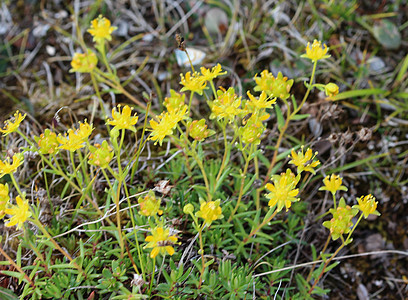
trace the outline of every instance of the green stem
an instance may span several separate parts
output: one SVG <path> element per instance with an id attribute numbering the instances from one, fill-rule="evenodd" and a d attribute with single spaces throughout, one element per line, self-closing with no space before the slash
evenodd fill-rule
<path id="1" fill-rule="evenodd" d="M 122 186 L 123 180 L 124 175 L 122 170 L 120 156 L 121 152 L 121 148 L 122 148 L 125 135 L 125 129 L 122 129 L 120 142 L 119 146 L 116 150 L 116 154 L 118 167 L 118 184 L 115 199 L 116 213 L 117 229 L 119 237 L 119 243 L 121 250 L 121 257 L 123 257 L 124 251 L 124 243 L 123 236 L 121 228 L 120 203 L 119 205 L 120 197 L 120 191 Z"/>
<path id="2" fill-rule="evenodd" d="M 333 254 L 325 263 L 323 267 L 322 271 L 319 275 L 318 277 L 314 282 L 312 286 L 308 292 L 309 296 L 310 295 L 321 278 L 325 271 L 328 265 L 340 251 L 345 245 L 344 246 L 344 242 Z"/>
<path id="3" fill-rule="evenodd" d="M 105 46 L 105 41 L 104 41 L 100 43 L 99 42 L 96 48 L 100 51 L 104 65 L 107 67 L 109 73 L 113 75 L 114 75 L 110 66 L 110 65 L 107 60 Z"/>
<path id="4" fill-rule="evenodd" d="M 21 198 L 23 199 L 25 198 L 24 195 L 21 190 L 13 174 L 14 173 L 11 173 L 9 174 L 13 183 L 13 184 Z"/>
<path id="5" fill-rule="evenodd" d="M 192 62 L 188 53 L 186 49 L 184 51 L 186 54 L 188 59 L 193 73 L 195 73 L 195 70 Z"/>
<path id="6" fill-rule="evenodd" d="M 76 171 L 75 163 L 73 153 L 72 151 L 69 151 L 69 155 L 72 167 L 72 173 L 71 173 L 76 180 L 79 186 L 82 186 L 83 183 L 79 178 Z"/>
<path id="7" fill-rule="evenodd" d="M 328 237 L 324 246 L 318 257 L 315 259 L 317 260 L 321 259 L 320 258 L 325 252 L 331 239 L 331 235 L 328 235 Z M 313 264 L 306 281 L 309 282 L 310 280 L 316 265 L 316 263 Z"/>
<path id="8" fill-rule="evenodd" d="M 333 199 L 334 209 L 337 209 L 337 205 L 336 200 L 335 193 L 332 193 Z"/>
<path id="9" fill-rule="evenodd" d="M 214 98 L 215 99 L 219 98 L 218 97 L 217 92 L 216 94 L 216 90 L 212 79 L 210 82 L 210 84 L 213 92 Z"/>
<path id="10" fill-rule="evenodd" d="M 240 189 L 238 199 L 236 205 L 229 218 L 228 221 L 229 222 L 231 221 L 239 206 L 243 196 L 243 192 L 245 180 L 249 165 L 250 160 L 254 150 L 254 147 L 257 147 L 253 144 L 251 144 L 250 150 L 247 156 L 244 155 L 245 161 L 245 165 L 244 170 L 241 175 Z"/>
<path id="11" fill-rule="evenodd" d="M 205 172 L 204 166 L 201 160 L 196 153 L 192 148 L 193 158 L 196 160 L 197 164 L 199 167 L 203 176 L 203 177 L 207 191 L 207 197 L 208 197 L 207 201 L 211 201 L 212 197 L 210 190 L 210 187 L 207 175 L 206 174 L 206 170 Z"/>
<path id="12" fill-rule="evenodd" d="M 107 78 L 105 74 L 98 69 L 94 69 L 100 77 L 98 79 L 105 83 L 114 89 L 116 89 L 119 91 L 144 110 L 148 109 L 147 108 L 146 105 L 132 95 L 128 92 L 119 84 L 115 82 L 112 82 L 110 78 Z M 152 114 L 155 116 L 153 113 Z"/>
<path id="13" fill-rule="evenodd" d="M 363 214 L 362 212 L 358 220 L 354 225 L 352 229 L 349 233 L 344 243 L 346 246 L 348 243 L 349 239 L 350 239 L 352 234 L 361 220 L 363 216 Z"/>
<path id="14" fill-rule="evenodd" d="M 147 122 L 151 104 L 151 102 L 150 101 L 147 105 L 147 109 L 144 122 L 142 133 L 140 140 L 138 149 L 136 155 L 135 162 L 132 167 L 130 181 L 130 183 L 132 183 L 134 179 L 134 176 L 138 166 L 139 160 L 140 155 L 143 148 L 148 139 L 147 139 L 144 141 L 145 132 L 147 127 Z"/>
<path id="15" fill-rule="evenodd" d="M 339 252 L 343 247 L 347 245 L 350 239 L 352 234 L 361 220 L 363 216 L 363 214 L 361 214 L 358 220 L 354 225 L 352 229 L 349 233 L 345 241 L 342 235 L 340 236 L 342 240 L 342 244 L 325 263 L 321 273 L 320 273 L 318 278 L 316 279 L 314 283 L 310 289 L 308 293 L 310 295 L 321 278 L 325 271 L 328 265 L 334 258 Z"/>
<path id="16" fill-rule="evenodd" d="M 91 74 L 90 72 L 92 82 L 94 87 L 95 92 L 99 101 L 101 110 L 104 118 L 107 118 L 108 115 L 107 114 L 104 106 L 103 103 L 102 97 L 101 97 L 98 84 L 96 80 L 95 75 L 92 71 Z M 108 129 L 109 132 L 109 125 L 107 125 Z"/>
<path id="17" fill-rule="evenodd" d="M 275 217 L 278 212 L 277 208 L 272 215 L 267 219 L 265 220 L 254 229 L 251 232 L 243 241 L 243 245 L 244 244 L 254 235 L 264 226 L 268 223 Z"/>
<path id="18" fill-rule="evenodd" d="M 199 232 L 200 250 L 201 257 L 202 263 L 202 268 L 200 274 L 199 284 L 198 289 L 202 288 L 201 287 L 203 274 L 205 270 L 205 261 L 203 245 L 202 232 L 205 226 L 205 223 L 203 223 L 203 225 L 199 227 Z"/>
<path id="19" fill-rule="evenodd" d="M 141 248 L 139 243 L 136 230 L 133 230 L 134 235 L 136 244 L 136 248 L 137 248 L 139 260 L 142 272 L 142 275 L 145 281 L 146 278 L 145 277 L 144 265 L 143 261 Z M 130 215 L 131 221 L 133 228 L 136 228 L 136 224 L 133 213 L 132 205 L 131 205 L 129 192 L 126 184 L 124 184 L 124 188 L 126 197 L 127 199 Z M 139 275 L 139 272 L 136 268 L 136 271 Z"/>
<path id="20" fill-rule="evenodd" d="M 150 296 L 152 291 L 153 280 L 154 282 L 155 266 L 156 259 L 154 256 L 153 261 L 153 263 L 152 272 L 150 285 L 148 293 L 150 298 Z"/>
<path id="21" fill-rule="evenodd" d="M 190 97 L 188 107 L 187 115 L 189 116 L 190 114 L 192 101 L 194 93 L 193 90 L 190 94 Z"/>
<path id="22" fill-rule="evenodd" d="M 227 139 L 226 130 L 226 123 L 224 120 L 223 124 L 222 129 L 224 141 L 224 153 L 222 161 L 219 172 L 218 173 L 215 182 L 214 189 L 214 193 L 215 191 L 215 186 L 216 184 L 219 180 L 224 169 L 226 165 L 226 161 L 229 150 L 229 147 Z"/>

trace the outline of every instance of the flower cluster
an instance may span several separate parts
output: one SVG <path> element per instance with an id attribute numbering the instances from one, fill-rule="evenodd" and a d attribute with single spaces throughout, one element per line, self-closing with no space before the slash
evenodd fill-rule
<path id="1" fill-rule="evenodd" d="M 300 190 L 296 188 L 296 186 L 301 176 L 295 176 L 290 169 L 287 169 L 286 173 L 282 173 L 281 175 L 273 175 L 272 178 L 273 184 L 269 183 L 266 184 L 265 188 L 271 192 L 265 196 L 269 199 L 268 205 L 271 207 L 277 205 L 277 212 L 281 211 L 284 206 L 286 207 L 286 211 L 288 211 L 292 204 L 292 202 L 300 201 L 300 198 L 296 198 Z"/>
<path id="2" fill-rule="evenodd" d="M 208 137 L 216 133 L 215 132 L 215 131 L 208 129 L 207 130 L 207 126 L 205 123 L 205 119 L 200 119 L 202 120 L 195 120 L 187 124 L 189 134 L 194 140 L 198 141 L 202 141 Z"/>
<path id="3" fill-rule="evenodd" d="M 73 152 L 83 147 L 85 142 L 88 142 L 88 139 L 92 132 L 94 128 L 85 120 L 85 122 L 83 123 L 79 123 L 79 128 L 77 129 L 69 129 L 67 133 L 63 135 L 59 134 L 57 138 L 57 139 L 60 144 L 59 149 L 64 149 Z"/>
<path id="4" fill-rule="evenodd" d="M 57 136 L 55 132 L 53 132 L 49 129 L 45 129 L 45 131 L 38 137 L 34 137 L 34 139 L 37 143 L 39 148 L 39 152 L 44 155 L 48 154 L 51 155 L 55 155 L 58 151 L 59 144 Z"/>
<path id="5" fill-rule="evenodd" d="M 178 93 L 172 89 L 170 91 L 170 97 L 166 97 L 164 101 L 164 105 L 169 113 L 171 114 L 175 114 L 178 112 L 183 110 L 183 109 L 188 106 L 185 104 L 185 94 L 182 94 Z"/>
<path id="6" fill-rule="evenodd" d="M 273 74 L 266 70 L 261 72 L 261 78 L 255 75 L 254 79 L 257 85 L 254 89 L 256 91 L 260 91 L 265 92 L 268 96 L 273 97 L 278 97 L 284 100 L 290 97 L 290 90 L 294 82 L 294 79 L 288 80 L 288 78 L 283 76 L 281 72 L 278 73 L 277 77 L 274 77 Z"/>
<path id="7" fill-rule="evenodd" d="M 345 204 L 344 198 L 341 198 L 339 205 L 336 209 L 331 209 L 329 210 L 333 217 L 330 221 L 323 222 L 323 226 L 329 229 L 333 240 L 337 240 L 341 236 L 350 232 L 353 225 L 352 218 L 358 213 L 358 209 L 350 207 L 350 206 Z"/>
<path id="8" fill-rule="evenodd" d="M 88 163 L 91 165 L 97 166 L 103 169 L 108 167 L 110 162 L 112 159 L 114 155 L 113 149 L 109 145 L 107 141 L 106 140 L 102 142 L 102 145 L 98 144 L 95 144 L 95 146 L 89 146 L 90 152 Z"/>
<path id="9" fill-rule="evenodd" d="M 95 53 L 88 49 L 87 53 L 75 53 L 71 62 L 71 67 L 70 72 L 89 73 L 90 73 L 94 70 L 97 65 L 98 61 L 98 59 Z"/>
<path id="10" fill-rule="evenodd" d="M 144 216 L 153 216 L 157 214 L 161 216 L 163 212 L 160 208 L 160 205 L 161 199 L 156 198 L 154 193 L 153 191 L 149 191 L 149 193 L 144 197 L 140 197 L 138 198 L 139 208 L 139 213 Z"/>
<path id="11" fill-rule="evenodd" d="M 212 102 L 208 102 L 212 112 L 210 116 L 210 120 L 211 119 L 217 118 L 217 120 L 226 119 L 230 123 L 234 120 L 236 116 L 242 114 L 242 110 L 240 109 L 241 103 L 241 97 L 239 97 L 235 94 L 235 90 L 231 87 L 227 90 L 221 87 L 217 92 L 217 98 Z"/>
<path id="12" fill-rule="evenodd" d="M 246 113 L 251 117 L 245 118 L 242 122 L 243 126 L 239 130 L 241 140 L 245 144 L 252 144 L 259 145 L 261 136 L 265 130 L 265 126 L 263 122 L 269 118 L 269 114 L 266 113 L 266 109 L 271 108 L 274 103 L 276 102 L 276 98 L 269 100 L 270 98 L 263 90 L 259 98 L 254 97 L 248 90 L 247 94 L 249 98 L 245 103 L 244 113 Z"/>

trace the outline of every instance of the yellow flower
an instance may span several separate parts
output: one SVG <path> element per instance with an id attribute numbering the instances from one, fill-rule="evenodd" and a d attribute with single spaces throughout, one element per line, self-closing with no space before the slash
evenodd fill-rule
<path id="1" fill-rule="evenodd" d="M 134 125 L 137 123 L 138 119 L 135 112 L 134 116 L 131 116 L 132 109 L 127 105 L 126 104 L 123 108 L 121 112 L 120 110 L 121 106 L 119 105 L 117 106 L 118 112 L 115 107 L 112 110 L 112 118 L 114 119 L 109 119 L 107 120 L 107 124 L 115 126 L 114 129 L 118 130 L 119 129 L 127 129 L 136 132 Z"/>
<path id="2" fill-rule="evenodd" d="M 257 77 L 257 75 L 255 75 L 254 79 L 257 85 L 254 89 L 256 91 L 262 91 L 266 93 L 270 97 L 278 97 L 285 100 L 290 97 L 290 90 L 294 82 L 293 78 L 289 81 L 287 77 L 283 77 L 283 73 L 279 72 L 277 77 L 275 78 L 271 72 L 265 70 L 260 73 L 261 77 Z"/>
<path id="3" fill-rule="evenodd" d="M 237 115 L 241 114 L 242 110 L 239 108 L 241 104 L 241 97 L 236 96 L 234 88 L 230 87 L 227 91 L 221 87 L 217 92 L 217 98 L 213 102 L 209 102 L 209 105 L 212 111 L 210 118 L 211 119 L 217 118 L 219 120 L 225 118 L 231 123 Z"/>
<path id="4" fill-rule="evenodd" d="M 92 124 L 88 124 L 86 119 L 84 122 L 84 123 L 79 122 L 79 129 L 76 130 L 76 134 L 83 142 L 87 142 L 89 137 L 91 134 L 94 128 L 93 129 Z"/>
<path id="5" fill-rule="evenodd" d="M 325 85 L 325 93 L 329 98 L 334 96 L 338 94 L 339 92 L 339 88 L 336 84 L 332 83 L 329 83 Z"/>
<path id="6" fill-rule="evenodd" d="M 363 214 L 365 219 L 366 218 L 371 214 L 373 214 L 378 216 L 381 214 L 376 210 L 378 201 L 375 201 L 375 197 L 374 197 L 370 194 L 365 196 L 361 196 L 358 200 L 358 205 L 354 205 L 353 208 L 359 209 Z"/>
<path id="7" fill-rule="evenodd" d="M 91 51 L 89 49 L 87 54 L 83 53 L 75 53 L 73 59 L 72 57 L 71 66 L 72 68 L 68 71 L 70 72 L 89 73 L 93 71 L 93 70 L 96 66 L 98 62 L 97 56 Z"/>
<path id="8" fill-rule="evenodd" d="M 4 218 L 6 206 L 10 198 L 9 195 L 9 189 L 8 184 L 0 184 L 0 219 Z"/>
<path id="9" fill-rule="evenodd" d="M 185 76 L 182 74 L 180 74 L 181 79 L 180 84 L 184 86 L 180 91 L 182 92 L 187 91 L 195 92 L 201 95 L 203 94 L 203 90 L 208 88 L 206 87 L 207 83 L 205 79 L 201 76 L 200 76 L 198 72 L 196 72 L 191 75 L 191 72 L 187 72 Z"/>
<path id="10" fill-rule="evenodd" d="M 107 140 L 103 140 L 102 145 L 96 144 L 94 148 L 94 146 L 90 146 L 89 164 L 92 165 L 97 166 L 101 168 L 107 168 L 114 155 L 113 150 L 108 144 Z"/>
<path id="11" fill-rule="evenodd" d="M 314 40 L 314 41 L 311 47 L 310 46 L 310 42 L 307 44 L 306 49 L 306 54 L 301 55 L 301 57 L 308 58 L 314 62 L 323 59 L 330 57 L 330 55 L 326 55 L 328 51 L 327 45 L 323 44 L 323 49 L 321 41 Z"/>
<path id="12" fill-rule="evenodd" d="M 10 119 L 4 122 L 5 125 L 3 129 L 0 129 L 0 133 L 1 131 L 4 135 L 5 136 L 9 134 L 10 133 L 15 132 L 18 128 L 21 122 L 25 119 L 26 115 L 27 114 L 22 115 L 18 112 L 20 111 L 16 111 L 13 118 Z"/>
<path id="13" fill-rule="evenodd" d="M 155 195 L 153 191 L 149 191 L 149 192 L 144 198 L 139 196 L 138 200 L 139 206 L 139 213 L 144 216 L 153 216 L 157 214 L 162 215 L 163 211 L 163 210 L 160 209 L 160 204 L 161 200 L 160 199 L 156 199 Z"/>
<path id="14" fill-rule="evenodd" d="M 74 130 L 72 128 L 68 130 L 68 137 L 66 133 L 64 136 L 60 134 L 58 135 L 57 139 L 60 144 L 59 149 L 64 149 L 73 152 L 83 147 L 83 143 L 88 141 L 88 139 L 93 130 L 92 125 L 88 124 L 86 119 L 84 123 L 79 123 L 79 129 Z"/>
<path id="15" fill-rule="evenodd" d="M 262 123 L 260 118 L 253 114 L 246 123 L 245 126 L 240 128 L 240 136 L 242 140 L 245 144 L 253 144 L 258 145 L 260 142 L 260 138 L 265 129 L 265 127 Z"/>
<path id="16" fill-rule="evenodd" d="M 171 135 L 178 122 L 178 120 L 173 116 L 176 116 L 168 113 L 163 113 L 158 117 L 160 122 L 156 122 L 154 119 L 150 120 L 150 126 L 152 127 L 152 131 L 151 135 L 149 139 L 155 141 L 155 145 L 158 141 L 159 142 L 161 147 L 163 139 L 168 135 Z"/>
<path id="17" fill-rule="evenodd" d="M 334 208 L 329 210 L 333 217 L 330 221 L 323 222 L 323 226 L 329 229 L 333 240 L 337 240 L 342 234 L 346 234 L 350 232 L 353 225 L 352 218 L 358 213 L 358 209 L 353 208 L 345 204 L 345 199 L 341 197 L 339 205 L 335 210 Z"/>
<path id="18" fill-rule="evenodd" d="M 57 138 L 57 139 L 60 144 L 59 149 L 64 149 L 73 152 L 83 147 L 84 147 L 82 139 L 77 135 L 75 133 L 72 129 L 68 129 L 68 137 L 66 134 L 64 135 L 59 134 Z"/>
<path id="19" fill-rule="evenodd" d="M 98 18 L 95 19 L 91 21 L 91 28 L 87 30 L 93 37 L 93 41 L 100 43 L 104 41 L 105 39 L 109 41 L 112 39 L 111 34 L 113 31 L 117 29 L 117 27 L 115 27 L 111 26 L 111 24 L 110 20 L 106 18 L 99 14 Z"/>
<path id="20" fill-rule="evenodd" d="M 209 226 L 210 226 L 213 221 L 223 218 L 222 209 L 220 206 L 220 200 L 206 202 L 201 199 L 200 198 L 201 203 L 200 207 L 200 211 L 199 211 L 195 214 L 197 218 L 198 217 L 203 218 L 208 227 Z"/>
<path id="21" fill-rule="evenodd" d="M 188 123 L 187 126 L 189 129 L 189 135 L 194 139 L 198 141 L 202 141 L 208 137 L 216 133 L 215 132 L 215 131 L 207 129 L 207 125 L 205 123 L 205 119 L 200 119 L 202 120 L 195 120 L 191 122 Z"/>
<path id="22" fill-rule="evenodd" d="M 28 201 L 24 200 L 19 196 L 16 197 L 17 206 L 13 205 L 9 208 L 5 208 L 5 213 L 11 215 L 12 217 L 7 221 L 9 221 L 6 225 L 6 227 L 10 227 L 16 225 L 17 223 L 17 229 L 21 229 L 25 221 L 31 216 L 31 212 L 29 210 L 29 206 Z"/>
<path id="23" fill-rule="evenodd" d="M 296 198 L 299 192 L 296 186 L 300 178 L 299 174 L 296 178 L 289 168 L 285 173 L 281 173 L 281 175 L 273 175 L 272 178 L 273 184 L 269 183 L 266 184 L 265 188 L 271 192 L 265 196 L 271 200 L 267 203 L 271 208 L 277 204 L 277 212 L 281 211 L 284 206 L 286 207 L 286 212 L 290 208 L 292 203 L 300 200 L 300 198 Z"/>
<path id="24" fill-rule="evenodd" d="M 169 229 L 165 229 L 159 226 L 153 229 L 150 229 L 152 235 L 146 237 L 144 241 L 149 242 L 144 248 L 153 248 L 150 254 L 150 258 L 155 258 L 159 253 L 164 254 L 168 253 L 170 255 L 174 255 L 175 251 L 172 245 L 177 242 L 177 237 L 173 236 L 169 236 Z"/>
<path id="25" fill-rule="evenodd" d="M 333 174 L 331 176 L 327 175 L 323 181 L 323 182 L 325 186 L 318 189 L 322 191 L 324 190 L 329 191 L 334 195 L 338 190 L 348 191 L 347 187 L 343 186 L 342 185 L 342 179 L 340 176 Z"/>
<path id="26" fill-rule="evenodd" d="M 303 171 L 312 172 L 310 173 L 315 174 L 315 170 L 313 168 L 317 167 L 320 163 L 320 161 L 313 161 L 317 154 L 317 152 L 313 155 L 312 149 L 308 148 L 305 154 L 304 155 L 303 150 L 304 146 L 302 146 L 300 151 L 297 153 L 293 150 L 291 151 L 291 155 L 288 157 L 293 159 L 289 161 L 289 164 L 293 164 L 298 167 L 297 168 L 297 173 L 299 174 Z"/>
<path id="27" fill-rule="evenodd" d="M 7 174 L 11 174 L 15 172 L 19 166 L 23 163 L 23 153 L 13 154 L 13 162 L 11 163 L 9 162 L 9 158 L 5 158 L 7 159 L 4 161 L 0 161 L 0 178 Z"/>
<path id="28" fill-rule="evenodd" d="M 256 113 L 262 109 L 271 108 L 274 103 L 276 102 L 276 98 L 274 98 L 268 101 L 269 97 L 267 97 L 267 94 L 263 91 L 258 99 L 252 95 L 248 90 L 247 94 L 250 100 L 245 103 L 245 109 L 252 113 Z"/>
<path id="29" fill-rule="evenodd" d="M 47 129 L 39 136 L 41 137 L 34 137 L 34 138 L 37 143 L 39 147 L 39 152 L 42 154 L 50 154 L 52 155 L 57 153 L 58 151 L 59 142 L 58 141 L 57 136 L 55 133 L 48 129 Z"/>
<path id="30" fill-rule="evenodd" d="M 201 72 L 203 80 L 207 81 L 211 81 L 218 76 L 227 74 L 227 71 L 222 72 L 222 68 L 220 64 L 218 64 L 211 69 L 211 70 L 204 67 L 201 67 Z"/>
<path id="31" fill-rule="evenodd" d="M 170 91 L 170 97 L 166 97 L 164 101 L 164 104 L 167 109 L 168 112 L 172 114 L 172 113 L 176 113 L 181 110 L 185 107 L 187 107 L 185 103 L 185 94 L 180 94 L 175 91 L 172 88 Z"/>

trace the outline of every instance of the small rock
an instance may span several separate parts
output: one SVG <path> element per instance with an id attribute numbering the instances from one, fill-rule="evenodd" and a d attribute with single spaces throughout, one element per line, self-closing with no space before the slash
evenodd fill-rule
<path id="1" fill-rule="evenodd" d="M 56 50 L 55 47 L 48 45 L 46 47 L 46 51 L 48 55 L 53 56 L 56 54 Z"/>
<path id="2" fill-rule="evenodd" d="M 359 300 L 368 300 L 369 298 L 369 294 L 366 287 L 362 284 L 360 283 L 357 288 L 357 295 Z"/>

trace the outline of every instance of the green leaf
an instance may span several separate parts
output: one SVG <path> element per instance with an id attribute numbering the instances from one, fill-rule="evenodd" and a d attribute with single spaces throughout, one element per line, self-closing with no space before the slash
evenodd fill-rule
<path id="1" fill-rule="evenodd" d="M 292 120 L 302 120 L 307 118 L 310 117 L 310 114 L 298 114 L 294 115 L 291 119 Z"/>
<path id="2" fill-rule="evenodd" d="M 5 300 L 18 300 L 19 298 L 12 292 L 8 289 L 6 289 L 2 287 L 0 287 L 0 299 Z"/>
<path id="3" fill-rule="evenodd" d="M 399 31 L 397 26 L 392 22 L 387 20 L 380 20 L 378 23 L 373 26 L 373 34 L 376 39 L 384 48 L 389 49 L 397 49 L 400 47 L 401 43 L 401 35 Z"/>
<path id="4" fill-rule="evenodd" d="M 396 82 L 398 82 L 402 80 L 406 75 L 408 68 L 408 55 L 407 55 L 401 65 L 401 67 L 396 78 Z"/>
<path id="5" fill-rule="evenodd" d="M 330 98 L 334 101 L 336 101 L 350 98 L 357 97 L 365 97 L 373 95 L 380 95 L 386 93 L 387 91 L 382 89 L 378 89 L 372 88 L 374 89 L 364 89 L 347 91 L 340 93 L 333 97 Z"/>
<path id="6" fill-rule="evenodd" d="M 274 106 L 275 108 L 277 118 L 278 126 L 279 131 L 282 131 L 281 130 L 283 127 L 285 123 L 285 121 L 281 110 L 279 106 L 277 105 Z"/>

